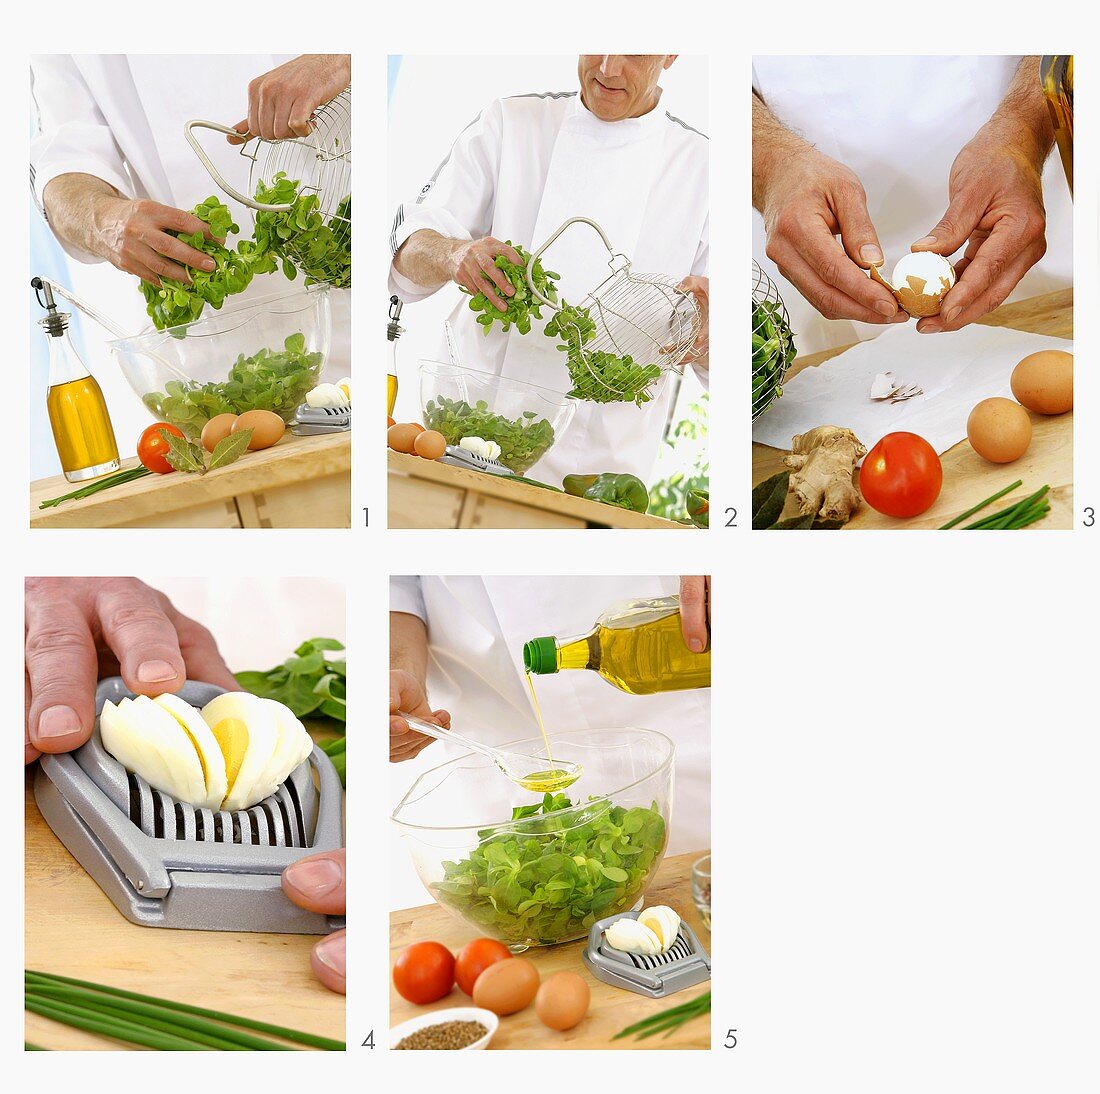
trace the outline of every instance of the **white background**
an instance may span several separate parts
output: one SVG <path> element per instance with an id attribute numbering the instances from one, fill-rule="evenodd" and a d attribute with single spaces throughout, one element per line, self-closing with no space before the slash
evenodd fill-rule
<path id="1" fill-rule="evenodd" d="M 359 431 L 355 497 L 375 517 L 367 533 L 27 533 L 25 529 L 24 313 L 19 311 L 7 363 L 15 413 L 9 415 L 3 630 L 12 720 L 17 718 L 21 574 L 128 571 L 152 560 L 163 573 L 331 573 L 347 577 L 353 669 L 349 1043 L 387 1027 L 386 901 L 378 895 L 385 814 L 386 572 L 670 572 L 715 572 L 716 671 L 713 705 L 715 808 L 715 1045 L 737 1026 L 739 1047 L 706 1055 L 593 1053 L 557 1064 L 554 1079 L 588 1087 L 857 1093 L 1094 1092 L 1100 1084 L 1095 1046 L 1100 1004 L 1096 678 L 1097 531 L 974 538 L 897 533 L 782 539 L 717 528 L 707 535 L 464 533 L 383 532 L 385 461 L 380 437 Z M 212 49 L 247 41 L 276 51 L 289 33 L 307 49 L 356 48 L 357 146 L 378 148 L 374 170 L 357 169 L 359 208 L 374 211 L 377 234 L 357 230 L 357 361 L 363 370 L 382 355 L 386 236 L 392 211 L 385 185 L 385 55 L 394 52 L 567 52 L 580 48 L 711 50 L 714 295 L 738 316 L 749 286 L 750 59 L 753 52 L 1077 51 L 1077 227 L 1077 508 L 1097 505 L 1097 171 L 1096 20 L 1083 3 L 1037 11 L 1032 4 L 952 5 L 918 21 L 910 10 L 859 3 L 827 8 L 797 0 L 758 6 L 560 3 L 551 10 L 466 8 L 425 0 L 411 8 L 311 12 L 274 0 L 263 10 L 221 7 L 195 31 Z M 352 1090 L 393 1083 L 464 1091 L 546 1083 L 545 1062 L 489 1055 L 467 1062 L 354 1050 L 354 1057 L 219 1058 L 219 1083 L 238 1089 L 276 1083 Z M 18 840 L 21 798 L 12 754 L 6 822 L 12 858 L 5 915 L 3 1047 L 15 1083 L 96 1090 L 151 1079 L 161 1091 L 194 1091 L 196 1071 L 163 1063 L 61 1054 L 20 1055 Z M 11 25 L 5 85 L 16 119 L 26 117 L 24 51 L 47 44 L 57 50 L 163 49 L 179 38 L 188 13 L 117 4 L 109 13 L 60 1 L 31 26 Z M 726 409 L 711 436 L 715 515 L 749 501 L 749 411 L 741 397 L 744 344 L 716 301 L 712 351 L 713 406 Z M 14 223 L 3 299 L 25 306 L 24 224 Z M 11 210 L 26 207 L 20 130 L 5 179 Z"/>

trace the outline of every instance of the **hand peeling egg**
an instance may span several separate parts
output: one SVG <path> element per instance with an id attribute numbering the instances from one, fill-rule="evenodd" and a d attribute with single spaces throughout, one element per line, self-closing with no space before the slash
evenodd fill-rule
<path id="1" fill-rule="evenodd" d="M 301 722 L 281 703 L 242 692 L 220 694 L 199 712 L 177 696 L 123 698 L 117 705 L 106 701 L 100 716 L 100 733 L 105 749 L 129 771 L 139 775 L 153 787 L 182 802 L 213 811 L 247 809 L 271 795 L 312 752 L 312 741 Z"/>
<path id="2" fill-rule="evenodd" d="M 877 267 L 871 266 L 870 277 L 891 291 L 901 308 L 913 317 L 923 318 L 939 314 L 943 300 L 956 281 L 954 268 L 948 260 L 942 256 L 928 251 L 907 253 L 895 265 L 890 282 L 885 279 Z"/>

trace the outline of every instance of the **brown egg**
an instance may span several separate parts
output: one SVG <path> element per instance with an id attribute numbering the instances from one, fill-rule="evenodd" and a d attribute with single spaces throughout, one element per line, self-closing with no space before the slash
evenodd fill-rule
<path id="1" fill-rule="evenodd" d="M 405 453 L 412 453 L 416 438 L 423 431 L 422 427 L 415 423 L 399 424 L 389 427 L 387 434 L 388 446 L 395 451 Z"/>
<path id="2" fill-rule="evenodd" d="M 447 445 L 445 437 L 437 431 L 425 430 L 416 435 L 413 445 L 413 450 L 415 454 L 430 460 L 436 460 L 445 454 Z"/>
<path id="3" fill-rule="evenodd" d="M 984 400 L 974 407 L 967 421 L 967 435 L 974 450 L 987 460 L 999 464 L 1012 462 L 1024 455 L 1030 445 L 1032 434 L 1031 421 L 1026 410 L 1019 404 L 1009 399 L 996 397 Z"/>
<path id="4" fill-rule="evenodd" d="M 1047 415 L 1063 414 L 1073 408 L 1073 354 L 1059 350 L 1044 350 L 1029 355 L 1020 361 L 1013 371 L 1011 378 L 1011 390 L 1018 402 L 1034 412 Z"/>
<path id="5" fill-rule="evenodd" d="M 216 416 L 208 421 L 202 430 L 200 439 L 203 447 L 207 452 L 212 452 L 218 443 L 230 434 L 238 416 L 231 413 L 224 413 Z"/>
<path id="6" fill-rule="evenodd" d="M 494 963 L 485 969 L 476 980 L 473 991 L 473 1001 L 475 1005 L 492 1011 L 500 1016 L 516 1013 L 529 1005 L 535 997 L 539 988 L 539 975 L 534 965 L 528 960 L 521 958 L 514 958 Z"/>
<path id="7" fill-rule="evenodd" d="M 232 428 L 233 432 L 252 428 L 253 432 L 248 448 L 252 451 L 268 448 L 278 442 L 285 432 L 285 424 L 282 418 L 273 412 L 258 409 L 245 412 L 238 417 Z"/>
<path id="8" fill-rule="evenodd" d="M 541 1022 L 551 1029 L 562 1031 L 573 1028 L 586 1016 L 590 1001 L 590 989 L 585 979 L 576 973 L 564 971 L 552 975 L 539 987 L 535 1000 L 536 1012 Z"/>

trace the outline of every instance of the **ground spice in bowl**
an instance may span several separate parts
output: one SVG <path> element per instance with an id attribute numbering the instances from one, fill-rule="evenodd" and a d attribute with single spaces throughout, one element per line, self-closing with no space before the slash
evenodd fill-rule
<path id="1" fill-rule="evenodd" d="M 456 1050 L 466 1048 L 480 1040 L 488 1033 L 487 1028 L 479 1022 L 471 1021 L 448 1021 L 424 1027 L 405 1037 L 393 1047 L 398 1050 Z"/>

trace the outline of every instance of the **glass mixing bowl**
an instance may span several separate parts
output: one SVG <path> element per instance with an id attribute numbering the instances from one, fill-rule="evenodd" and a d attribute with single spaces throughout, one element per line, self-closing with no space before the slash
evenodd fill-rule
<path id="1" fill-rule="evenodd" d="M 403 834 L 420 879 L 434 899 L 480 934 L 494 937 L 516 950 L 580 939 L 597 919 L 636 907 L 663 859 L 672 804 L 674 745 L 665 735 L 648 729 L 625 728 L 572 731 L 549 735 L 553 758 L 577 762 L 583 769 L 580 779 L 560 795 L 537 796 L 509 781 L 490 760 L 467 753 L 431 769 L 417 779 L 391 815 Z M 500 746 L 547 762 L 543 740 L 538 736 Z"/>
<path id="2" fill-rule="evenodd" d="M 224 308 L 190 323 L 108 343 L 120 365 L 125 378 L 156 420 L 170 422 L 194 440 L 210 418 L 223 413 L 239 414 L 252 409 L 271 410 L 289 423 L 309 390 L 316 386 L 329 351 L 331 316 L 328 285 L 317 285 Z"/>
<path id="3" fill-rule="evenodd" d="M 424 427 L 442 432 L 449 445 L 457 445 L 465 436 L 476 436 L 501 445 L 500 462 L 518 475 L 522 475 L 547 452 L 566 430 L 576 409 L 576 402 L 563 393 L 529 383 L 440 362 L 420 361 L 420 398 Z"/>

